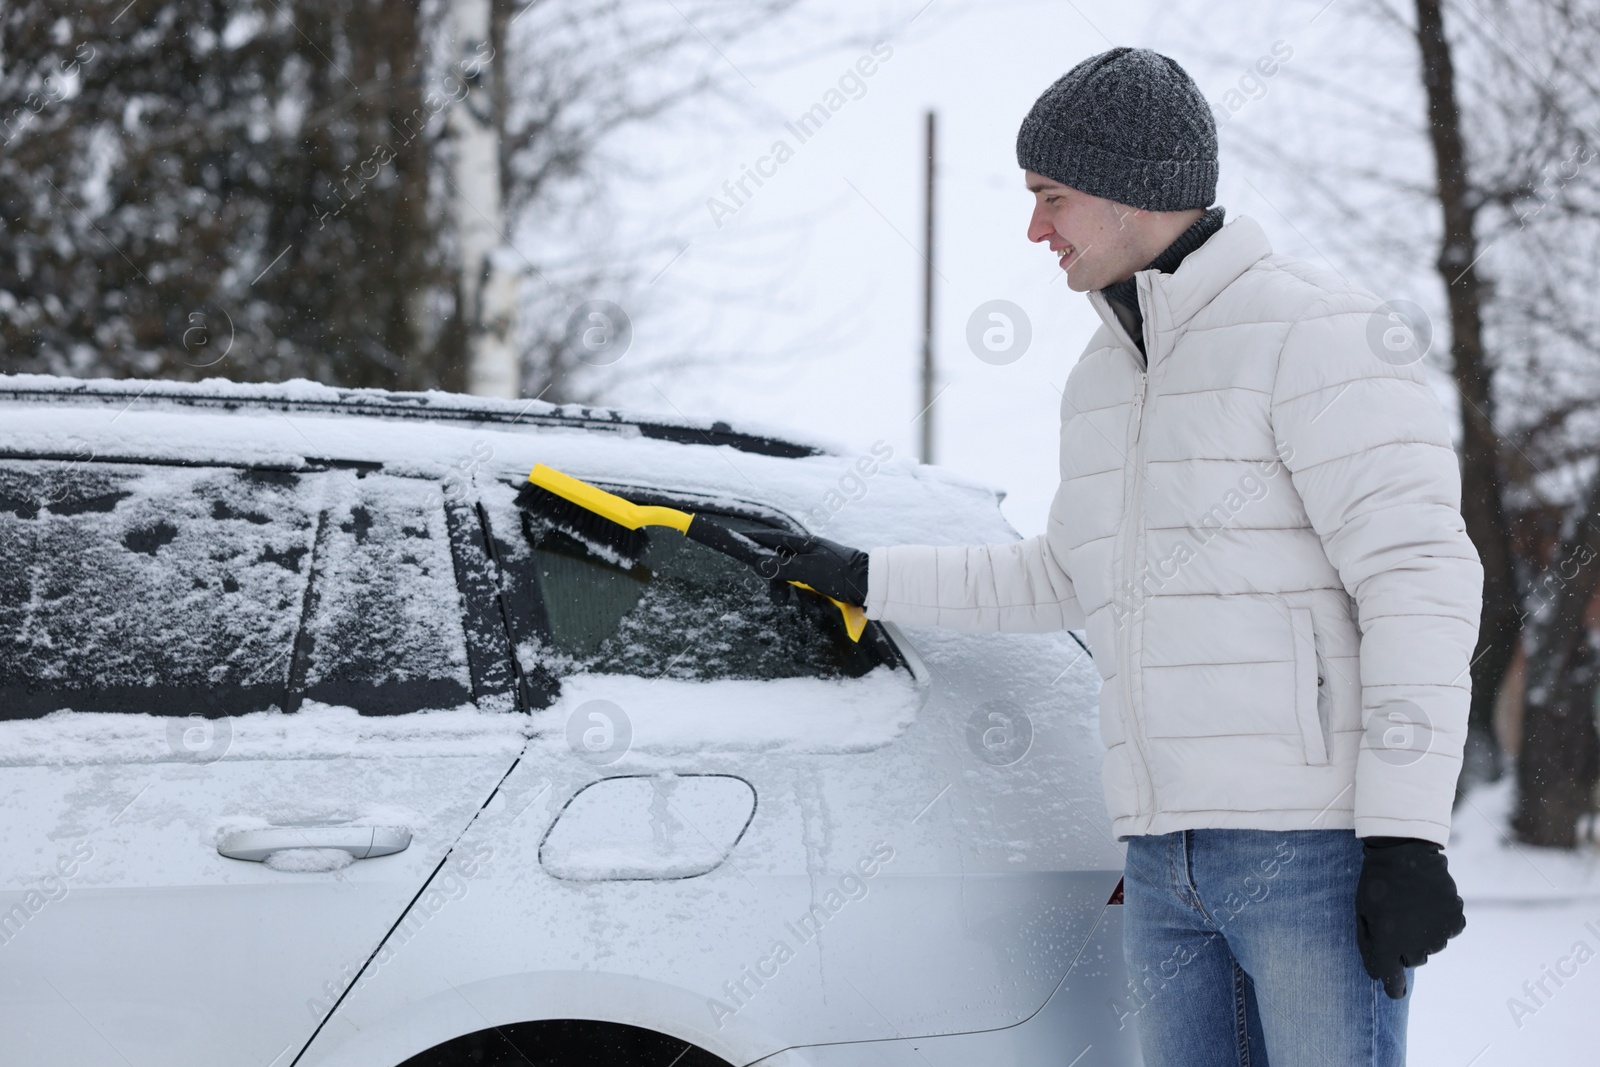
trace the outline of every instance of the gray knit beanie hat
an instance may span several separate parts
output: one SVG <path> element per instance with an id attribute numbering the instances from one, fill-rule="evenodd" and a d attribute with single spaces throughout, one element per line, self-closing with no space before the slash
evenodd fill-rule
<path id="1" fill-rule="evenodd" d="M 1021 125 L 1016 145 L 1019 166 L 1090 194 L 1145 210 L 1172 211 L 1211 206 L 1218 176 L 1218 143 L 1212 110 L 1193 81 L 1176 61 L 1147 49 L 1116 47 L 1080 62 L 1040 96 Z"/>

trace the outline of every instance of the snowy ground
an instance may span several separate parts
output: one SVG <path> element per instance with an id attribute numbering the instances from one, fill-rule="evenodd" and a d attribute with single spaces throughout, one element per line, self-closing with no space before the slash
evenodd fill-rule
<path id="1" fill-rule="evenodd" d="M 1458 810 L 1448 858 L 1466 904 L 1467 929 L 1446 952 L 1419 971 L 1411 1013 L 1409 1063 L 1416 1067 L 1503 1067 L 1543 1064 L 1562 1065 L 1600 1062 L 1600 853 L 1594 847 L 1572 854 L 1512 844 L 1504 834 L 1512 798 L 1509 780 L 1475 791 Z"/>

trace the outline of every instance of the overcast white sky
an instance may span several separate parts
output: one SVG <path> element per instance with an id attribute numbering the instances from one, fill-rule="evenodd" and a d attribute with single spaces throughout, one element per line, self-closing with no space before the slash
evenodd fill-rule
<path id="1" fill-rule="evenodd" d="M 1003 510 L 1023 535 L 1040 532 L 1056 484 L 1059 387 L 1099 321 L 1082 294 L 1070 292 L 1050 253 L 1024 239 L 1030 206 L 1013 154 L 1017 126 L 1040 92 L 1078 61 L 1117 43 L 1152 47 L 1181 61 L 1215 106 L 1244 81 L 1244 104 L 1222 124 L 1222 175 L 1216 203 L 1260 222 L 1277 250 L 1333 266 L 1380 293 L 1436 308 L 1435 284 L 1427 273 L 1433 218 L 1397 218 L 1417 231 L 1415 270 L 1363 256 L 1355 235 L 1301 206 L 1309 195 L 1284 168 L 1242 159 L 1234 144 L 1243 127 L 1272 138 L 1289 161 L 1314 160 L 1318 153 L 1376 154 L 1425 183 L 1432 166 L 1419 143 L 1362 123 L 1360 99 L 1420 118 L 1413 46 L 1403 35 L 1362 16 L 1354 1 L 1216 5 L 1146 1 L 957 4 L 948 0 L 872 5 L 816 0 L 783 27 L 723 49 L 738 116 L 720 106 L 685 114 L 666 132 L 630 136 L 622 150 L 660 161 L 666 179 L 620 187 L 618 233 L 623 248 L 664 240 L 644 275 L 662 274 L 629 307 L 636 333 L 624 367 L 638 369 L 609 400 L 632 408 L 746 418 L 798 429 L 858 451 L 883 438 L 902 456 L 917 454 L 920 356 L 923 112 L 936 109 L 940 125 L 937 270 L 937 462 L 1009 493 Z M 966 323 L 976 306 L 998 297 L 1022 306 L 1032 323 L 1032 345 L 1018 362 L 997 367 L 976 359 L 965 342 Z M 893 53 L 817 134 L 802 143 L 784 126 L 820 100 L 879 36 Z M 780 137 L 796 151 L 736 212 L 716 225 L 706 201 L 767 153 Z M 690 339 L 738 354 L 713 368 L 668 374 L 645 373 L 650 361 Z M 773 71 L 772 56 L 795 50 L 806 36 L 836 42 L 856 33 L 864 39 Z M 1252 66 L 1276 47 L 1291 54 L 1275 75 L 1251 85 Z"/>

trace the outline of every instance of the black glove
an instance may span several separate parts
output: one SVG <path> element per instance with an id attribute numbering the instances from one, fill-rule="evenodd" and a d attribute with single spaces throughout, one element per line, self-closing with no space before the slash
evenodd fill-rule
<path id="1" fill-rule="evenodd" d="M 763 577 L 803 583 L 819 593 L 849 604 L 864 605 L 867 593 L 868 553 L 818 537 L 773 530 L 744 532 L 746 538 L 775 551 L 773 558 L 754 565 Z"/>
<path id="2" fill-rule="evenodd" d="M 1418 839 L 1394 837 L 1369 837 L 1363 839 L 1364 858 L 1356 893 L 1357 942 L 1366 971 L 1373 979 L 1383 981 L 1386 995 L 1396 1000 L 1406 996 L 1405 967 L 1421 966 L 1431 954 L 1441 952 L 1449 939 L 1461 933 L 1465 926 L 1463 905 L 1438 844 Z"/>

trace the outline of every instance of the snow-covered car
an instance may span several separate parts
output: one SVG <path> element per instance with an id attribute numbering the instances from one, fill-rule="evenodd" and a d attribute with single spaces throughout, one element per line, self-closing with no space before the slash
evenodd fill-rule
<path id="1" fill-rule="evenodd" d="M 517 500 L 528 470 L 542 462 L 638 501 L 713 513 L 739 528 L 808 529 L 849 544 L 1013 540 L 994 491 L 898 457 L 883 443 L 855 455 L 753 428 L 540 403 L 287 385 L 96 381 L 0 376 L 0 1064 L 409 1067 L 458 1064 L 1075 1065 L 1136 1063 L 1131 1020 L 1142 1001 L 1120 965 L 1119 853 L 1102 808 L 1095 712 L 1099 678 L 1075 635 L 971 635 L 873 624 L 853 643 L 833 606 L 799 590 L 782 598 L 755 572 L 662 529 L 635 559 L 566 532 Z"/>

